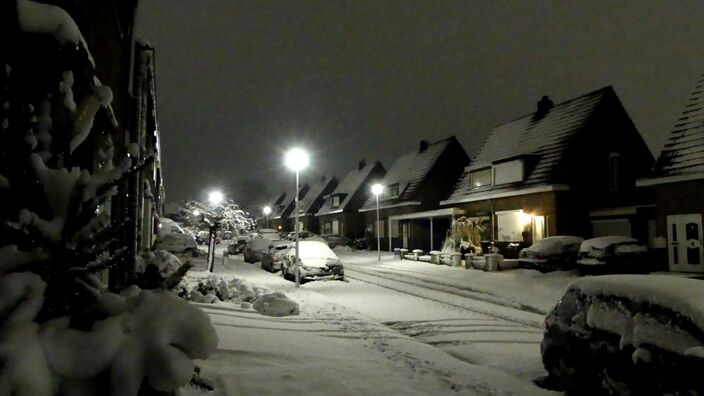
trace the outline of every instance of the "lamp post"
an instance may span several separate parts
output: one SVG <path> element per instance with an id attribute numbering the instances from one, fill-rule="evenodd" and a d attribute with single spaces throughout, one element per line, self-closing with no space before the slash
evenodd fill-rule
<path id="1" fill-rule="evenodd" d="M 263 209 L 263 212 L 266 216 L 266 227 L 268 230 L 269 226 L 269 214 L 271 213 L 271 209 L 269 206 L 265 206 Z"/>
<path id="2" fill-rule="evenodd" d="M 381 259 L 380 246 L 380 240 L 379 207 L 379 196 L 383 191 L 383 186 L 378 183 L 374 183 L 371 188 L 372 192 L 376 197 L 376 227 L 377 239 L 378 261 L 382 260 Z"/>
<path id="3" fill-rule="evenodd" d="M 295 284 L 297 288 L 300 287 L 300 269 L 299 246 L 299 223 L 298 219 L 299 215 L 299 172 L 304 169 L 309 165 L 309 156 L 305 151 L 299 148 L 293 148 L 286 153 L 285 158 L 285 163 L 288 168 L 296 173 L 295 206 L 295 223 L 294 227 L 295 233 Z"/>
<path id="4" fill-rule="evenodd" d="M 209 233 L 208 254 L 207 259 L 208 267 L 208 271 L 212 273 L 214 267 L 215 245 L 215 231 L 216 233 L 219 226 L 219 217 L 216 211 L 214 209 L 213 214 L 215 219 L 208 219 L 209 229 Z M 211 205 L 215 207 L 220 204 L 223 200 L 223 194 L 219 191 L 216 190 L 209 193 L 208 199 Z"/>

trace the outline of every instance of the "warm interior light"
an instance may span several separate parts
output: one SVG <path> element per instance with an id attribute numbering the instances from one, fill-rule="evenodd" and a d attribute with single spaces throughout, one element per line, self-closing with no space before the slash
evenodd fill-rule
<path id="1" fill-rule="evenodd" d="M 521 223 L 525 226 L 526 225 L 528 225 L 532 223 L 532 215 L 525 213 L 522 212 L 519 214 Z"/>

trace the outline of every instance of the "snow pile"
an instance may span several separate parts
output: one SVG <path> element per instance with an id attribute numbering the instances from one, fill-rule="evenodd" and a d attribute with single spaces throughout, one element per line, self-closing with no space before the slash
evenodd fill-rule
<path id="1" fill-rule="evenodd" d="M 173 274 L 181 266 L 181 262 L 177 257 L 165 250 L 156 250 L 154 251 L 147 251 L 137 258 L 135 265 L 135 272 L 142 274 L 152 271 L 157 272 L 162 278 L 166 278 Z"/>
<path id="2" fill-rule="evenodd" d="M 275 291 L 277 292 L 262 294 L 252 304 L 253 308 L 258 312 L 264 315 L 278 317 L 293 315 L 298 315 L 300 312 L 298 303 L 289 299 L 286 294 L 280 291 Z"/>
<path id="3" fill-rule="evenodd" d="M 159 250 L 165 250 L 172 253 L 182 253 L 189 250 L 193 251 L 197 250 L 197 245 L 194 239 L 191 235 L 187 234 L 171 233 L 173 234 L 162 234 L 158 234 L 155 242 L 153 248 Z"/>
<path id="4" fill-rule="evenodd" d="M 255 285 L 244 279 L 234 277 L 228 280 L 221 276 L 215 274 L 191 272 L 186 276 L 189 283 L 197 283 L 187 294 L 187 298 L 195 302 L 212 304 L 220 301 L 238 304 L 243 308 L 248 309 L 252 306 L 257 311 L 265 315 L 278 316 L 299 315 L 299 307 L 297 303 L 291 300 L 282 292 L 271 293 L 269 289 Z"/>
<path id="5" fill-rule="evenodd" d="M 598 258 L 604 256 L 609 248 L 614 245 L 614 254 L 637 253 L 642 253 L 647 251 L 647 247 L 641 244 L 636 240 L 632 238 L 619 236 L 607 236 L 605 237 L 600 237 L 587 240 L 582 243 L 579 250 L 580 254 L 588 253 L 589 256 Z"/>

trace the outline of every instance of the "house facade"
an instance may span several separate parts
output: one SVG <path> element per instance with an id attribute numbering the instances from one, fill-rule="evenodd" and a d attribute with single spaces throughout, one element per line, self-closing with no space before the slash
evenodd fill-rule
<path id="1" fill-rule="evenodd" d="M 369 197 L 366 202 L 358 211 L 364 214 L 366 227 L 364 233 L 372 248 L 377 248 L 377 230 L 380 237 L 380 249 L 389 250 L 396 248 L 421 249 L 427 251 L 439 248 L 454 217 L 460 213 L 453 208 L 439 208 L 439 202 L 447 197 L 469 161 L 469 157 L 457 139 L 452 136 L 433 143 L 423 140 L 416 149 L 401 156 L 394 162 L 380 182 L 384 190 L 378 201 L 379 223 L 377 223 L 377 202 L 374 196 Z"/>
<path id="2" fill-rule="evenodd" d="M 656 236 L 654 245 L 662 264 L 666 265 L 671 271 L 704 273 L 704 239 L 702 231 L 702 218 L 704 214 L 704 109 L 704 75 L 697 83 L 660 154 L 650 177 L 638 180 L 638 185 L 653 190 L 655 204 L 654 227 Z"/>
<path id="3" fill-rule="evenodd" d="M 298 219 L 299 225 L 298 229 L 302 231 L 304 230 L 309 231 L 315 234 L 320 234 L 320 223 L 316 215 L 324 203 L 324 197 L 329 194 L 338 186 L 338 182 L 337 178 L 323 175 L 316 179 L 309 179 L 306 184 L 311 188 L 299 200 L 299 206 Z M 291 225 L 295 224 L 295 201 L 294 206 L 288 216 L 288 221 Z M 290 231 L 294 231 L 293 226 Z"/>
<path id="4" fill-rule="evenodd" d="M 320 225 L 320 233 L 341 235 L 353 239 L 364 238 L 365 223 L 364 214 L 358 211 L 367 200 L 370 194 L 370 187 L 373 181 L 380 180 L 387 171 L 379 161 L 368 163 L 362 159 L 357 167 L 349 172 L 332 192 L 323 197 L 324 203 L 315 215 Z"/>
<path id="5" fill-rule="evenodd" d="M 543 97 L 538 103 L 536 111 L 494 129 L 472 162 L 457 183 L 450 197 L 442 202 L 443 206 L 459 207 L 468 217 L 484 224 L 483 240 L 497 242 L 504 253 L 510 257 L 523 247 L 548 236 L 561 235 L 575 235 L 585 237 L 612 235 L 632 236 L 642 240 L 649 239 L 647 223 L 654 209 L 648 191 L 636 191 L 635 179 L 647 174 L 654 161 L 646 145 L 611 86 L 601 89 L 555 105 L 548 97 Z"/>

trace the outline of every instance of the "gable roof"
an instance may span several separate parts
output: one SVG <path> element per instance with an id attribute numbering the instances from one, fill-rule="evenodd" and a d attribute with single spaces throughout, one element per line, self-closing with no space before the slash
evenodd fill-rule
<path id="1" fill-rule="evenodd" d="M 415 193 L 432 168 L 445 150 L 449 147 L 451 143 L 460 144 L 454 136 L 452 136 L 433 143 L 421 142 L 427 144 L 427 148 L 421 151 L 418 148 L 397 158 L 380 183 L 384 186 L 387 192 L 389 185 L 399 184 L 399 195 L 395 197 L 388 197 L 380 196 L 380 202 L 390 203 L 391 202 L 404 202 L 412 199 Z M 365 203 L 363 207 L 371 206 L 376 204 L 376 197 L 370 197 Z"/>
<path id="2" fill-rule="evenodd" d="M 607 95 L 616 96 L 612 88 L 608 86 L 600 89 L 555 105 L 542 115 L 537 112 L 529 114 L 493 129 L 486 141 L 455 186 L 453 193 L 446 202 L 460 200 L 465 195 L 487 193 L 486 189 L 472 190 L 469 180 L 470 171 L 487 167 L 498 161 L 525 156 L 530 156 L 536 161 L 520 188 L 543 186 L 553 182 L 552 177 L 569 144 L 591 119 L 597 107 Z M 495 186 L 489 191 L 494 192 L 515 189 L 515 186 Z"/>
<path id="3" fill-rule="evenodd" d="M 311 187 L 305 194 L 305 195 L 299 198 L 299 215 L 315 214 L 310 212 L 318 210 L 313 205 L 320 199 L 322 199 L 322 195 L 324 194 L 337 185 L 337 179 L 334 177 L 321 176 L 320 178 L 313 181 L 309 181 L 305 183 Z M 290 218 L 295 218 L 295 207 L 288 216 Z"/>
<path id="4" fill-rule="evenodd" d="M 270 206 L 272 210 L 270 217 L 272 219 L 277 219 L 282 217 L 286 217 L 290 211 L 295 200 L 295 196 L 296 194 L 295 189 L 291 189 L 286 191 L 273 200 Z M 304 182 L 299 187 L 300 199 L 302 200 L 306 195 L 309 189 L 309 185 Z M 279 202 L 278 204 L 275 202 Z"/>
<path id="5" fill-rule="evenodd" d="M 694 88 L 663 149 L 657 161 L 653 172 L 655 177 L 663 177 L 699 173 L 704 172 L 704 75 L 702 75 Z"/>
<path id="6" fill-rule="evenodd" d="M 374 169 L 378 167 L 384 169 L 380 161 L 373 161 L 375 162 L 365 164 L 362 168 L 356 167 L 347 174 L 331 194 L 332 195 L 345 194 L 344 198 L 337 207 L 333 208 L 325 204 L 318 212 L 317 215 L 321 215 L 328 214 L 332 212 L 336 213 L 344 210 L 349 203 L 356 192 L 366 184 Z"/>

